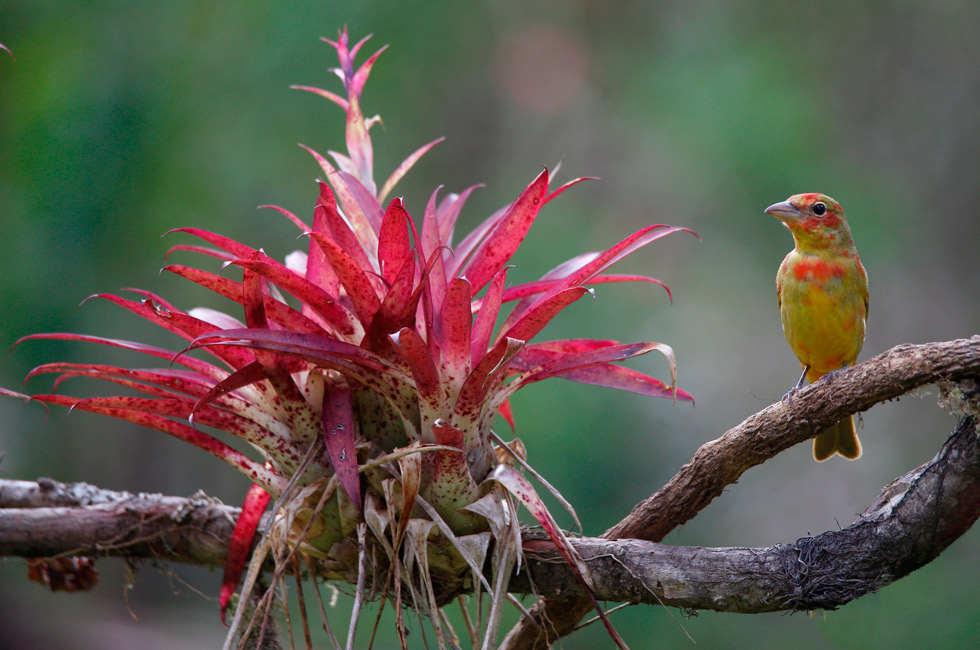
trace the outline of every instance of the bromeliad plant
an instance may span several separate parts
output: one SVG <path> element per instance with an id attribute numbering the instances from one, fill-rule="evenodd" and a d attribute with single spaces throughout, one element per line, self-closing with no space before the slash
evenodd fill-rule
<path id="1" fill-rule="evenodd" d="M 79 398 L 54 393 L 35 395 L 31 399 L 118 418 L 175 436 L 205 450 L 244 473 L 252 482 L 228 557 L 221 596 L 222 614 L 241 578 L 260 518 L 273 499 L 273 524 L 263 532 L 242 592 L 250 593 L 269 552 L 282 570 L 304 556 L 309 570 L 322 577 L 357 585 L 358 604 L 365 596 L 366 575 L 385 586 L 374 595 L 394 599 L 403 641 L 402 604 L 427 612 L 441 648 L 452 635 L 439 609 L 460 593 L 489 594 L 489 609 L 478 596 L 472 644 L 493 646 L 510 573 L 520 561 L 520 538 L 515 508 L 522 503 L 545 528 L 572 567 L 583 567 L 525 475 L 552 489 L 528 466 L 520 440 L 503 441 L 492 429 L 496 413 L 513 425 L 508 399 L 523 386 L 552 376 L 671 399 L 692 399 L 676 386 L 673 353 L 663 344 L 576 339 L 532 343 L 541 330 L 566 307 L 591 292 L 591 285 L 628 281 L 661 282 L 644 276 L 608 274 L 608 268 L 637 249 L 685 228 L 647 226 L 604 251 L 582 254 L 556 267 L 536 282 L 507 286 L 508 263 L 542 208 L 582 178 L 550 190 L 550 173 L 544 169 L 517 197 L 460 240 L 453 229 L 474 187 L 441 198 L 433 191 L 420 224 L 408 214 L 401 198 L 387 199 L 397 182 L 439 139 L 413 152 L 377 189 L 369 131 L 379 118 L 366 118 L 359 103 L 362 91 L 381 49 L 356 68 L 353 60 L 367 39 L 350 46 L 345 29 L 334 42 L 344 94 L 301 86 L 330 100 L 346 113 L 346 154 L 329 151 L 329 158 L 310 150 L 324 172 L 311 224 L 277 207 L 309 240 L 307 252 L 293 252 L 282 264 L 259 250 L 194 227 L 177 229 L 206 243 L 172 248 L 202 254 L 241 269 L 241 281 L 191 266 L 171 264 L 163 268 L 242 305 L 242 319 L 207 309 L 182 310 L 157 295 L 137 290 L 140 299 L 98 296 L 185 339 L 186 349 L 174 351 L 135 342 L 77 334 L 40 334 L 24 337 L 83 341 L 132 350 L 158 360 L 161 367 L 133 369 L 97 364 L 50 363 L 29 374 L 57 373 L 56 386 L 69 376 L 97 378 L 130 390 L 127 395 Z M 670 385 L 614 363 L 655 350 L 665 354 L 670 364 Z M 240 453 L 204 428 L 232 435 L 250 444 L 258 458 Z M 233 631 L 246 626 L 245 607 L 238 607 Z M 492 581 L 483 577 L 491 548 Z M 258 602 L 268 608 L 274 588 Z"/>

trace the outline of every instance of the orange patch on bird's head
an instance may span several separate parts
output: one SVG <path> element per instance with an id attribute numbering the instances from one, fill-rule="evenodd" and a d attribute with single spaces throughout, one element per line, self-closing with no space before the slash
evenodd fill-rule
<path id="1" fill-rule="evenodd" d="M 827 248 L 842 243 L 850 243 L 850 233 L 840 204 L 830 197 L 819 193 L 806 193 L 792 196 L 785 201 L 770 206 L 766 212 L 781 220 L 793 234 L 798 247 L 809 248 Z"/>

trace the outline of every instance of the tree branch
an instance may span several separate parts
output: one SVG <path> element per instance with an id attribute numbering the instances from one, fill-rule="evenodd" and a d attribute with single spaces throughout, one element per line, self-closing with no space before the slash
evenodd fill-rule
<path id="1" fill-rule="evenodd" d="M 766 548 L 720 548 L 680 547 L 632 539 L 580 538 L 572 541 L 588 566 L 599 600 L 653 604 L 744 613 L 835 608 L 898 579 L 937 557 L 949 544 L 969 529 L 980 515 L 980 431 L 977 418 L 965 415 L 934 459 L 894 481 L 849 528 Z M 111 555 L 221 566 L 239 510 L 200 495 L 187 498 L 108 491 L 85 484 L 64 484 L 44 478 L 37 482 L 0 480 L 0 554 L 26 557 L 70 554 Z M 584 597 L 581 587 L 547 536 L 537 529 L 524 531 L 526 569 L 511 578 L 509 590 L 515 593 L 537 593 L 548 596 Z"/>
<path id="2" fill-rule="evenodd" d="M 872 405 L 898 397 L 924 385 L 980 377 L 980 334 L 970 338 L 945 342 L 900 345 L 795 393 L 792 404 L 778 402 L 750 417 L 718 438 L 701 446 L 690 461 L 659 491 L 636 506 L 629 515 L 602 536 L 608 539 L 636 538 L 659 542 L 673 529 L 691 519 L 746 471 L 794 445 L 813 437 L 822 429 L 845 416 L 869 409 Z M 532 619 L 522 618 L 508 634 L 500 650 L 523 650 L 546 647 L 569 632 L 591 608 L 588 599 L 567 598 L 542 598 L 531 610 Z"/>
<path id="3" fill-rule="evenodd" d="M 930 383 L 959 381 L 957 391 L 967 399 L 958 409 L 976 414 L 977 382 L 966 377 L 980 377 L 980 335 L 971 339 L 896 348 L 797 393 L 791 405 L 775 403 L 700 449 L 672 480 L 601 538 L 573 540 L 590 568 L 599 600 L 649 603 L 737 612 L 757 612 L 791 609 L 834 608 L 905 575 L 935 558 L 980 516 L 980 458 L 977 417 L 966 415 L 935 459 L 894 481 L 854 524 L 845 529 L 766 548 L 702 548 L 674 547 L 636 539 L 607 539 L 628 534 L 660 538 L 698 512 L 747 469 L 808 438 L 836 419 Z M 43 557 L 65 554 L 118 555 L 222 566 L 238 510 L 201 495 L 185 498 L 106 491 L 84 484 L 66 485 L 44 478 L 38 482 L 0 481 L 0 556 Z M 526 571 L 514 576 L 510 589 L 517 593 L 537 593 L 547 596 L 533 609 L 540 621 L 543 610 L 551 642 L 569 631 L 590 607 L 548 540 L 535 531 L 525 531 Z M 504 648 L 544 647 L 548 643 L 522 621 L 506 637 Z"/>

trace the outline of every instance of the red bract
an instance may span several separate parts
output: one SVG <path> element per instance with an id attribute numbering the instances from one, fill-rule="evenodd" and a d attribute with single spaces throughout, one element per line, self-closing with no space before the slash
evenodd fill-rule
<path id="1" fill-rule="evenodd" d="M 97 364 L 48 364 L 31 373 L 58 373 L 56 385 L 71 375 L 98 378 L 135 391 L 139 396 L 78 399 L 54 394 L 35 395 L 33 399 L 108 415 L 163 431 L 205 449 L 246 474 L 255 484 L 236 532 L 220 600 L 224 609 L 241 573 L 258 519 L 271 495 L 278 505 L 272 539 L 329 561 L 328 575 L 349 579 L 354 568 L 339 561 L 333 545 L 352 538 L 358 521 L 365 520 L 390 562 L 398 563 L 403 540 L 425 553 L 419 532 L 437 527 L 456 550 L 463 571 L 481 566 L 464 537 L 494 534 L 505 567 L 520 551 L 500 538 L 513 524 L 495 523 L 500 508 L 513 508 L 508 491 L 531 510 L 569 559 L 570 548 L 526 478 L 499 457 L 491 426 L 498 410 L 513 424 L 507 400 L 521 387 L 553 376 L 655 396 L 690 401 L 690 395 L 675 387 L 674 353 L 664 344 L 579 339 L 531 343 L 552 318 L 600 284 L 630 281 L 661 283 L 652 277 L 606 273 L 621 258 L 682 228 L 652 224 L 604 250 L 575 256 L 534 282 L 507 287 L 507 266 L 542 209 L 581 178 L 553 188 L 546 168 L 511 202 L 456 242 L 455 224 L 474 188 L 441 198 L 434 191 L 419 223 L 398 198 L 383 202 L 398 181 L 438 140 L 421 147 L 398 166 L 379 191 L 373 177 L 373 153 L 369 131 L 378 118 L 365 118 L 359 96 L 381 49 L 356 68 L 353 60 L 366 38 L 350 48 L 345 30 L 334 43 L 345 94 L 301 86 L 330 100 L 346 112 L 346 153 L 313 154 L 324 173 L 309 226 L 286 209 L 274 208 L 300 228 L 308 239 L 307 250 L 280 263 L 260 251 L 208 231 L 185 227 L 174 231 L 202 239 L 205 245 L 177 245 L 171 251 L 199 253 L 241 270 L 241 281 L 177 263 L 163 268 L 242 305 L 241 319 L 209 310 L 184 311 L 145 291 L 140 302 L 109 295 L 99 296 L 185 339 L 187 350 L 168 351 L 134 342 L 71 334 L 34 335 L 26 338 L 74 339 L 128 349 L 174 364 L 170 368 L 134 370 Z M 671 382 L 667 384 L 616 363 L 655 350 L 668 357 Z M 430 583 L 412 583 L 410 565 L 401 573 L 416 607 L 442 603 Z M 196 426 L 200 424 L 248 441 L 262 457 L 252 460 Z M 421 509 L 427 524 L 409 524 Z M 210 362 L 187 353 L 203 349 Z M 486 551 L 488 537 L 474 545 Z"/>

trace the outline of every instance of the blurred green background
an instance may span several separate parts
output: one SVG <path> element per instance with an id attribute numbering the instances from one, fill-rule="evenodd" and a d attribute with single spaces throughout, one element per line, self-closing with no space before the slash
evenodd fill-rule
<path id="1" fill-rule="evenodd" d="M 528 280 L 577 253 L 609 246 L 643 225 L 662 222 L 694 228 L 703 240 L 677 235 L 635 255 L 616 270 L 654 275 L 672 286 L 674 305 L 654 286 L 605 285 L 561 317 L 545 335 L 662 341 L 674 346 L 681 385 L 697 397 L 696 407 L 553 380 L 522 391 L 513 404 L 532 463 L 574 503 L 589 535 L 597 535 L 664 483 L 700 445 L 778 399 L 797 378 L 799 366 L 782 337 L 775 301 L 774 271 L 792 245 L 789 233 L 762 209 L 797 192 L 822 191 L 842 202 L 871 281 L 871 309 L 863 359 L 900 343 L 964 338 L 980 331 L 980 38 L 980 5 L 965 0 L 940 3 L 686 2 L 268 2 L 6 1 L 0 9 L 0 39 L 17 57 L 0 57 L 0 347 L 30 332 L 67 330 L 177 344 L 104 302 L 78 303 L 88 295 L 132 286 L 154 290 L 184 308 L 208 302 L 209 296 L 175 277 L 157 276 L 168 246 L 189 240 L 159 235 L 173 227 L 196 226 L 220 232 L 280 257 L 301 245 L 291 224 L 256 205 L 275 203 L 309 218 L 319 169 L 297 141 L 321 151 L 343 148 L 343 115 L 323 98 L 287 89 L 293 83 L 338 89 L 331 48 L 316 41 L 349 24 L 353 40 L 374 32 L 368 50 L 391 44 L 376 66 L 362 104 L 385 121 L 373 131 L 377 176 L 383 178 L 412 149 L 443 134 L 449 138 L 424 159 L 397 190 L 417 217 L 437 184 L 453 191 L 484 182 L 462 215 L 461 233 L 513 198 L 544 166 L 563 161 L 561 179 L 596 175 L 602 180 L 578 186 L 545 209 L 516 258 L 515 280 Z M 884 590 L 829 614 L 742 616 L 630 608 L 613 619 L 633 648 L 701 648 L 975 648 L 980 642 L 978 531 L 971 531 L 934 563 Z M 863 416 L 864 458 L 816 465 L 803 444 L 752 471 L 667 542 L 711 546 L 765 546 L 849 524 L 890 480 L 931 457 L 956 420 L 936 407 L 934 390 L 874 408 Z M 102 584 L 93 594 L 50 594 L 26 580 L 23 565 L 9 560 L 0 567 L 0 646 L 98 648 L 216 647 L 223 635 L 217 612 L 218 572 L 142 565 L 130 584 L 121 561 L 101 561 Z M 160 434 L 81 413 L 71 415 L 0 400 L 0 477 L 85 480 L 107 488 L 189 495 L 199 489 L 233 504 L 241 501 L 246 481 L 217 460 Z M 16 388 L 32 366 L 52 360 L 101 361 L 114 357 L 99 347 L 30 343 L 0 362 L 0 385 Z M 589 628 L 562 642 L 566 649 L 610 646 L 601 628 Z M 650 354 L 633 366 L 666 379 L 665 362 Z"/>

